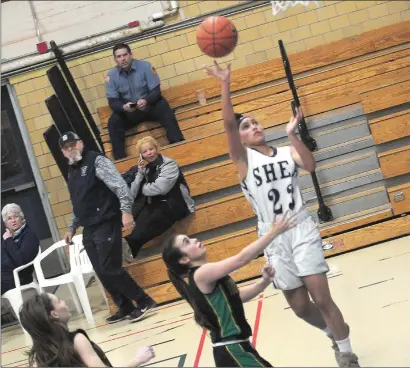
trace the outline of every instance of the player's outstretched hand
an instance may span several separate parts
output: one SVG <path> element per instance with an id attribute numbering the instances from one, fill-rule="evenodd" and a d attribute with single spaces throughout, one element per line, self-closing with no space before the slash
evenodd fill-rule
<path id="1" fill-rule="evenodd" d="M 155 357 L 155 353 L 153 347 L 151 346 L 145 346 L 143 347 L 142 347 L 137 350 L 135 358 L 136 362 L 136 366 L 139 366 L 146 363 L 150 360 Z"/>
<path id="2" fill-rule="evenodd" d="M 214 76 L 223 81 L 226 81 L 230 79 L 231 68 L 231 64 L 228 64 L 226 68 L 221 68 L 217 62 L 218 61 L 214 60 L 214 65 L 211 67 L 207 66 L 203 66 L 207 74 L 211 76 Z"/>
<path id="3" fill-rule="evenodd" d="M 277 235 L 278 235 L 284 232 L 295 225 L 296 219 L 296 217 L 294 213 L 292 216 L 288 217 L 288 213 L 287 211 L 284 215 L 276 218 L 276 221 L 273 222 L 272 225 L 271 231 Z"/>
<path id="4" fill-rule="evenodd" d="M 300 106 L 296 109 L 296 116 L 292 116 L 290 119 L 288 125 L 287 123 L 286 131 L 288 135 L 294 134 L 298 126 L 301 122 L 303 118 L 303 114 L 302 109 Z"/>

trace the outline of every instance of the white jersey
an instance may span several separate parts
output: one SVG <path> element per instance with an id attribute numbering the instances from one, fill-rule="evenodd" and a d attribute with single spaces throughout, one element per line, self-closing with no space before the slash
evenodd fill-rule
<path id="1" fill-rule="evenodd" d="M 247 148 L 247 153 L 248 169 L 246 177 L 241 184 L 243 192 L 245 196 L 251 204 L 259 222 L 272 223 L 278 215 L 283 215 L 287 212 L 290 214 L 298 212 L 305 206 L 298 183 L 298 167 L 291 156 L 290 145 L 285 147 L 273 148 L 273 152 L 272 156 L 265 155 L 254 149 Z"/>

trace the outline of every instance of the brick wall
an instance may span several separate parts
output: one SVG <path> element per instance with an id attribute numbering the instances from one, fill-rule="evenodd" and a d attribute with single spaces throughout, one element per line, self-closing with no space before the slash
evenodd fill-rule
<path id="1" fill-rule="evenodd" d="M 239 42 L 234 52 L 221 60 L 231 61 L 233 70 L 281 56 L 276 43 L 278 39 L 284 40 L 289 54 L 410 19 L 410 1 L 321 1 L 321 7 L 312 5 L 306 9 L 300 6 L 290 9 L 285 13 L 273 17 L 270 5 L 236 15 L 231 18 L 239 31 Z M 44 182 L 47 190 L 55 219 L 61 234 L 65 232 L 70 215 L 71 207 L 65 182 L 58 169 L 43 139 L 43 132 L 52 122 L 44 101 L 53 91 L 46 76 L 46 68 L 12 78 L 10 82 L 14 85 Z M 211 58 L 202 55 L 195 42 L 195 28 L 189 28 L 131 44 L 135 57 L 150 61 L 157 68 L 163 89 L 204 78 L 202 65 L 212 62 Z M 114 66 L 111 50 L 79 58 L 67 63 L 94 118 L 98 123 L 96 112 L 97 107 L 108 105 L 105 96 L 104 77 L 107 70 Z M 203 13 L 233 5 L 234 1 L 178 1 L 186 18 L 193 17 Z M 180 20 L 180 16 L 175 16 L 174 21 Z"/>

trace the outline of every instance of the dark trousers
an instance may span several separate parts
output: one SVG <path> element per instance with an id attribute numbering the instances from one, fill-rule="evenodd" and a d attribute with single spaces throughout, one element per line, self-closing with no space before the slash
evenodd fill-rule
<path id="1" fill-rule="evenodd" d="M 149 204 L 145 204 L 141 211 L 137 216 L 135 220 L 136 224 L 132 233 L 125 238 L 130 246 L 134 259 L 144 244 L 162 234 L 176 222 L 169 205 L 164 201 Z"/>
<path id="2" fill-rule="evenodd" d="M 122 267 L 122 236 L 121 219 L 115 219 L 95 225 L 84 227 L 83 236 L 83 244 L 96 273 L 104 287 L 111 295 L 115 303 L 121 310 L 130 311 L 133 307 L 132 300 L 136 301 L 138 305 L 150 298 Z"/>
<path id="3" fill-rule="evenodd" d="M 126 112 L 122 113 L 114 112 L 109 119 L 108 124 L 108 128 L 114 157 L 116 160 L 126 157 L 125 146 L 125 131 L 145 121 L 159 121 L 166 130 L 167 136 L 169 143 L 174 143 L 184 140 L 183 136 L 174 113 L 170 106 L 165 98 L 161 98 L 155 105 L 148 106 L 146 110 L 143 111 L 137 110 L 131 113 Z"/>
<path id="4" fill-rule="evenodd" d="M 217 347 L 213 348 L 213 353 L 216 367 L 273 367 L 269 362 L 262 358 L 249 342 L 242 342 L 244 343 L 233 344 L 222 346 Z"/>

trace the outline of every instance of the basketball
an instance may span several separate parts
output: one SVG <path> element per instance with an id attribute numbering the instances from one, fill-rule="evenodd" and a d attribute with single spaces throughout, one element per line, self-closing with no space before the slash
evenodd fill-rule
<path id="1" fill-rule="evenodd" d="M 212 16 L 205 19 L 198 27 L 196 33 L 197 44 L 203 53 L 211 57 L 216 58 L 224 57 L 232 52 L 237 45 L 238 35 L 236 28 L 230 20 L 222 16 Z"/>

